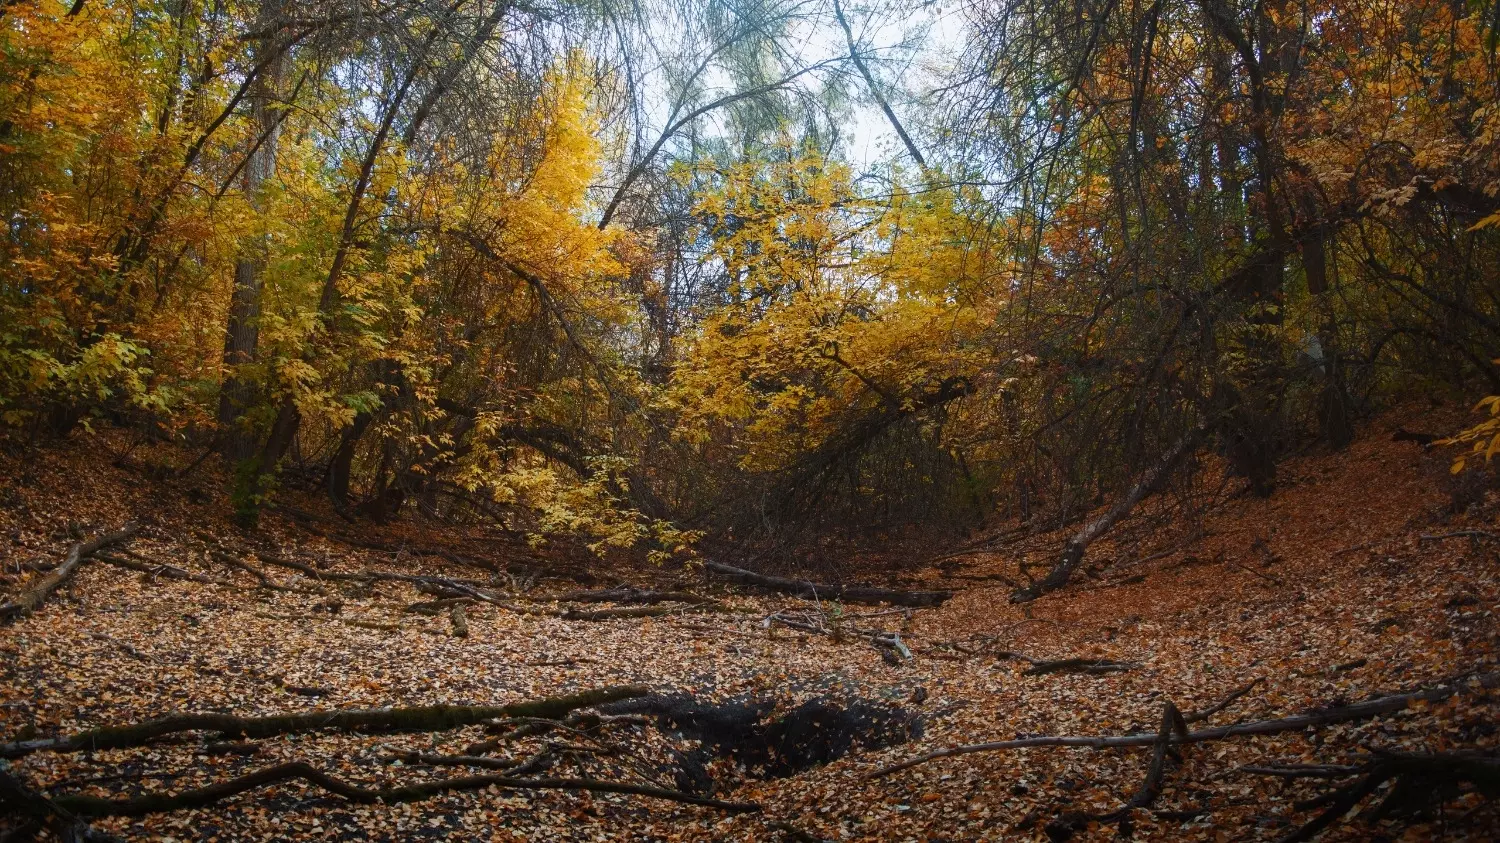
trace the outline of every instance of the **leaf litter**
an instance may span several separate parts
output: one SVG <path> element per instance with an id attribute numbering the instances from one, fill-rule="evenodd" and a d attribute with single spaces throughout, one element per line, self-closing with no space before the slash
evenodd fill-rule
<path id="1" fill-rule="evenodd" d="M 563 550 L 534 551 L 513 536 L 460 534 L 409 524 L 339 528 L 397 550 L 355 548 L 275 517 L 255 536 L 237 532 L 201 477 L 150 483 L 77 447 L 3 459 L 15 487 L 1 513 L 0 569 L 11 592 L 39 565 L 58 562 L 78 536 L 141 521 L 131 557 L 233 582 L 229 588 L 91 562 L 37 613 L 0 630 L 0 732 L 6 740 L 61 735 L 191 710 L 261 716 L 296 711 L 443 704 L 488 706 L 631 682 L 710 705 L 755 704 L 759 724 L 819 701 L 908 712 L 921 724 L 901 741 L 854 743 L 830 761 L 767 777 L 764 762 L 700 752 L 697 786 L 716 799 L 757 802 L 763 811 L 739 815 L 630 795 L 491 788 L 399 804 L 355 804 L 301 781 L 282 782 L 197 809 L 94 820 L 96 828 L 131 839 L 223 840 L 955 840 L 1008 839 L 1281 840 L 1317 813 L 1301 803 L 1328 791 L 1325 779 L 1246 774 L 1245 766 L 1357 764 L 1372 753 L 1496 750 L 1495 696 L 1473 692 L 1370 719 L 1185 746 L 1150 808 L 1128 811 L 1128 822 L 1057 823 L 1058 816 L 1117 812 L 1141 783 L 1152 749 L 1029 748 L 941 759 L 876 779 L 873 771 L 943 747 L 1037 736 L 1152 733 L 1168 700 L 1184 713 L 1208 709 L 1248 683 L 1256 684 L 1204 725 L 1282 717 L 1500 670 L 1494 497 L 1455 515 L 1440 490 L 1441 458 L 1383 435 L 1414 418 L 1393 413 L 1345 453 L 1301 456 L 1286 463 L 1287 489 L 1270 500 L 1221 499 L 1198 524 L 1150 521 L 1150 509 L 1090 550 L 1093 577 L 1029 604 L 1011 605 L 1008 584 L 1060 547 L 1067 531 L 1021 538 L 907 573 L 903 584 L 958 592 L 939 608 L 896 611 L 834 606 L 730 587 L 700 571 L 592 561 Z M 10 770 L 43 793 L 125 797 L 198 788 L 285 762 L 302 761 L 349 782 L 377 787 L 473 772 L 420 763 L 420 755 L 455 755 L 494 737 L 483 725 L 411 735 L 305 731 L 246 743 L 179 734 L 136 748 L 18 757 Z M 679 788 L 686 755 L 703 748 L 704 736 L 633 721 L 608 730 L 522 735 L 493 753 L 513 761 L 550 752 L 555 773 Z M 718 600 L 714 611 L 583 621 L 563 619 L 544 598 L 603 581 L 691 591 Z M 1500 819 L 1471 792 L 1432 817 L 1384 817 L 1367 805 L 1319 839 L 1486 839 Z M 425 596 L 408 582 L 333 580 L 263 563 L 257 554 L 281 555 L 330 574 L 379 570 L 481 583 L 511 606 L 468 602 L 468 637 L 454 637 L 449 615 L 404 612 Z M 509 574 L 401 551 L 440 546 Z M 869 643 L 874 630 L 899 636 L 913 656 L 907 661 Z M 1032 671 L 1036 661 L 1118 664 L 1119 669 Z M 215 550 L 249 561 L 282 589 L 215 558 Z"/>

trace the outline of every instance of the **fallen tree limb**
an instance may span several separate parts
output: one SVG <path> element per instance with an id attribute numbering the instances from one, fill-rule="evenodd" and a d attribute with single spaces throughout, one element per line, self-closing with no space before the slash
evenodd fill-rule
<path id="1" fill-rule="evenodd" d="M 497 758 L 479 755 L 441 755 L 396 749 L 391 749 L 391 758 L 406 763 L 416 763 L 437 766 L 466 766 L 511 772 L 525 762 L 506 758 Z"/>
<path id="2" fill-rule="evenodd" d="M 1239 768 L 1239 772 L 1254 775 L 1260 775 L 1287 778 L 1338 778 L 1356 775 L 1365 771 L 1365 767 L 1356 765 L 1310 764 L 1292 764 L 1290 765 L 1246 765 Z"/>
<path id="3" fill-rule="evenodd" d="M 55 805 L 83 816 L 139 816 L 191 808 L 200 808 L 244 792 L 284 781 L 300 779 L 356 803 L 392 803 L 422 801 L 444 793 L 479 790 L 491 787 L 521 790 L 569 790 L 636 795 L 713 808 L 733 813 L 758 812 L 761 806 L 753 803 L 732 802 L 696 796 L 667 788 L 579 778 L 530 779 L 500 775 L 478 775 L 378 788 L 361 787 L 330 776 L 305 762 L 298 761 L 279 765 L 211 785 L 174 794 L 145 794 L 137 797 L 116 799 L 83 795 L 68 795 L 54 798 Z"/>
<path id="4" fill-rule="evenodd" d="M 476 590 L 489 584 L 478 580 L 425 575 L 408 574 L 379 570 L 367 570 L 356 572 L 323 571 L 301 562 L 270 554 L 256 553 L 256 557 L 264 563 L 295 570 L 315 579 L 352 582 L 386 581 L 407 583 L 419 587 L 424 585 L 447 589 L 460 595 L 473 597 L 493 602 L 499 598 L 485 591 L 481 598 Z"/>
<path id="5" fill-rule="evenodd" d="M 1168 701 L 1164 707 L 1163 714 L 1147 775 L 1141 787 L 1122 810 L 1127 813 L 1133 809 L 1150 807 L 1160 795 L 1165 774 L 1167 755 L 1172 745 L 1174 733 L 1179 740 L 1186 738 L 1189 734 L 1185 720 L 1174 703 Z"/>
<path id="6" fill-rule="evenodd" d="M 569 609 L 557 615 L 563 620 L 588 621 L 600 621 L 627 618 L 656 617 L 694 612 L 713 611 L 719 607 L 710 603 L 682 606 L 629 606 L 590 610 Z"/>
<path id="7" fill-rule="evenodd" d="M 140 572 L 153 577 L 161 576 L 223 587 L 235 588 L 234 584 L 228 579 L 199 574 L 176 566 L 164 563 L 144 562 L 120 556 L 100 552 L 94 554 L 93 559 L 110 565 Z"/>
<path id="8" fill-rule="evenodd" d="M 1500 535 L 1488 531 L 1471 529 L 1455 531 L 1443 534 L 1431 535 L 1424 534 L 1419 536 L 1419 543 L 1464 537 L 1471 538 L 1500 539 Z"/>
<path id="9" fill-rule="evenodd" d="M 322 520 L 311 513 L 283 505 L 277 505 L 277 510 L 290 516 L 292 521 L 304 530 L 350 547 L 389 553 L 398 556 L 404 553 L 419 557 L 437 557 L 456 564 L 492 571 L 499 571 L 500 567 L 491 561 L 466 557 L 444 549 L 405 545 L 355 537 L 338 531 L 324 528 L 315 523 Z"/>
<path id="10" fill-rule="evenodd" d="M 679 602 L 693 604 L 711 603 L 713 599 L 689 592 L 644 590 L 626 586 L 618 588 L 601 590 L 567 592 L 548 599 L 558 602 L 609 602 L 621 604 L 655 604 L 665 602 Z"/>
<path id="11" fill-rule="evenodd" d="M 1122 836 L 1128 837 L 1130 833 L 1130 816 L 1134 810 L 1151 806 L 1160 795 L 1165 776 L 1174 733 L 1181 737 L 1187 734 L 1186 723 L 1174 704 L 1170 701 L 1165 704 L 1161 723 L 1154 741 L 1154 749 L 1143 785 L 1121 808 L 1105 813 L 1071 811 L 1061 814 L 1046 826 L 1045 833 L 1053 839 L 1066 839 L 1074 832 L 1084 829 L 1091 823 L 1120 822 Z"/>
<path id="12" fill-rule="evenodd" d="M 766 575 L 721 563 L 709 561 L 704 563 L 705 569 L 737 583 L 812 600 L 835 600 L 852 603 L 872 604 L 889 603 L 895 605 L 919 607 L 932 607 L 940 605 L 953 596 L 951 591 L 904 591 L 879 588 L 816 583 Z"/>
<path id="13" fill-rule="evenodd" d="M 1500 672 L 1477 675 L 1462 684 L 1449 685 L 1408 693 L 1383 696 L 1346 706 L 1313 710 L 1299 715 L 1212 728 L 1190 732 L 1174 739 L 1173 744 L 1195 743 L 1246 735 L 1259 735 L 1301 730 L 1311 727 L 1363 719 L 1402 710 L 1417 701 L 1436 702 L 1467 693 L 1500 687 Z M 867 778 L 879 778 L 938 759 L 983 752 L 1039 747 L 1074 747 L 1095 749 L 1152 745 L 1157 739 L 1155 732 L 1107 736 L 1041 736 L 1012 740 L 956 746 L 932 752 L 884 767 L 867 774 Z"/>
<path id="14" fill-rule="evenodd" d="M 1023 675 L 1041 675 L 1060 672 L 1081 673 L 1093 675 L 1126 671 L 1136 667 L 1135 663 L 1122 662 L 1105 659 L 1075 658 L 1044 661 L 1028 660 L 1033 666 L 1023 671 Z M 1008 655 L 1026 658 L 1014 653 L 1005 653 Z"/>
<path id="15" fill-rule="evenodd" d="M 91 540 L 77 543 L 70 550 L 64 562 L 51 572 L 38 578 L 35 583 L 19 594 L 11 601 L 0 606 L 0 621 L 12 621 L 33 612 L 42 605 L 54 591 L 73 577 L 84 560 L 100 549 L 127 540 L 137 532 L 138 525 L 131 521 L 115 532 L 102 535 Z"/>
<path id="16" fill-rule="evenodd" d="M 289 586 L 278 583 L 263 571 L 251 565 L 234 554 L 221 550 L 212 550 L 209 555 L 218 561 L 235 568 L 246 571 L 256 578 L 260 586 L 268 590 L 290 593 L 316 594 L 320 595 L 324 593 L 321 589 L 312 589 L 295 586 Z"/>
<path id="17" fill-rule="evenodd" d="M 403 612 L 436 616 L 444 610 L 450 609 L 454 606 L 474 602 L 474 598 L 467 596 L 456 597 L 412 603 L 404 608 Z"/>
<path id="18" fill-rule="evenodd" d="M 1384 754 L 1361 769 L 1365 774 L 1362 778 L 1306 803 L 1299 803 L 1298 808 L 1324 807 L 1323 812 L 1301 827 L 1281 839 L 1280 843 L 1306 843 L 1344 816 L 1388 781 L 1395 782 L 1373 814 L 1374 819 L 1396 811 L 1408 812 L 1440 803 L 1457 794 L 1460 784 L 1471 784 L 1487 800 L 1500 799 L 1500 756 L 1467 751 L 1453 751 L 1430 754 Z"/>
<path id="19" fill-rule="evenodd" d="M 0 765 L 0 809 L 10 816 L 22 818 L 22 826 L 6 839 L 26 840 L 31 838 L 37 830 L 46 827 L 65 843 L 119 843 L 119 838 L 94 828 L 65 807 L 59 805 L 31 788 L 9 771 L 8 765 Z"/>
<path id="20" fill-rule="evenodd" d="M 292 621 L 306 621 L 322 623 L 336 623 L 361 628 L 387 632 L 399 630 L 402 625 L 398 622 L 389 622 L 371 621 L 358 618 L 339 617 L 310 614 L 293 614 L 262 612 L 255 612 L 253 616 L 269 620 Z"/>
<path id="21" fill-rule="evenodd" d="M 101 727 L 66 737 L 29 740 L 0 744 L 0 758 L 17 758 L 36 752 L 71 752 L 139 746 L 156 738 L 181 732 L 206 731 L 251 739 L 329 728 L 350 731 L 395 732 L 430 732 L 443 731 L 498 718 L 513 717 L 558 718 L 576 709 L 646 695 L 648 688 L 637 685 L 603 687 L 577 693 L 495 706 L 438 705 L 398 708 L 302 712 L 254 718 L 214 713 L 188 713 L 172 715 L 132 725 Z"/>

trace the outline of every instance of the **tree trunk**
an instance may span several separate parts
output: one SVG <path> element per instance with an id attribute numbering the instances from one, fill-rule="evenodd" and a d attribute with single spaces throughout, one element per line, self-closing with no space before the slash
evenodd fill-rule
<path id="1" fill-rule="evenodd" d="M 1047 593 L 1064 587 L 1081 563 L 1088 546 L 1128 515 L 1146 496 L 1160 487 L 1181 461 L 1195 449 L 1205 430 L 1200 425 L 1185 433 L 1140 479 L 1126 494 L 1101 516 L 1089 522 L 1066 543 L 1060 560 L 1043 581 L 1013 593 L 1011 600 L 1016 603 L 1032 601 Z"/>
<path id="2" fill-rule="evenodd" d="M 377 162 L 412 86 L 423 70 L 432 47 L 448 30 L 448 25 L 466 0 L 457 0 L 448 7 L 446 17 L 434 25 L 404 76 L 385 104 L 381 119 L 366 151 L 348 201 L 339 239 L 320 294 L 317 310 L 319 330 L 332 333 L 336 330 L 335 316 L 341 297 L 338 285 L 353 248 L 363 202 L 373 179 Z M 262 449 L 256 464 L 254 478 L 241 478 L 242 488 L 249 488 L 252 493 L 240 495 L 238 516 L 242 522 L 253 523 L 269 487 L 269 479 L 296 437 L 301 422 L 294 396 L 289 394 L 282 399 L 275 427 Z M 416 127 L 409 127 L 409 134 L 414 134 Z"/>
<path id="3" fill-rule="evenodd" d="M 240 243 L 234 271 L 234 284 L 228 319 L 223 360 L 227 376 L 221 388 L 218 420 L 221 431 L 221 450 L 228 459 L 235 461 L 246 459 L 254 453 L 254 435 L 243 423 L 242 416 L 254 401 L 255 387 L 239 375 L 239 368 L 256 360 L 261 294 L 267 252 L 267 241 L 264 233 L 246 236 Z M 279 49 L 269 37 L 264 43 L 276 51 L 254 83 L 250 95 L 253 145 L 244 168 L 242 188 L 252 210 L 257 214 L 264 213 L 263 187 L 275 176 L 281 115 L 275 104 L 285 71 L 287 51 Z M 261 0 L 256 23 L 257 32 L 275 28 L 280 17 L 280 0 Z"/>

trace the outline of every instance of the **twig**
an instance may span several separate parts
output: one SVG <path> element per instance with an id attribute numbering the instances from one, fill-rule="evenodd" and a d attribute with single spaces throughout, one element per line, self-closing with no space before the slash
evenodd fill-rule
<path id="1" fill-rule="evenodd" d="M 1264 681 L 1264 677 L 1257 677 L 1249 683 L 1233 691 L 1218 703 L 1204 710 L 1184 715 L 1184 720 L 1189 723 L 1204 721 L 1227 708 L 1239 699 L 1247 694 Z"/>

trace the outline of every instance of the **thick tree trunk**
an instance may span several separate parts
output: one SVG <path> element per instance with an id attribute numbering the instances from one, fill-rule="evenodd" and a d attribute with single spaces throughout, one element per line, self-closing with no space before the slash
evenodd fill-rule
<path id="1" fill-rule="evenodd" d="M 254 386 L 239 375 L 238 368 L 256 361 L 262 284 L 267 257 L 267 243 L 264 234 L 247 236 L 240 244 L 234 272 L 234 286 L 230 305 L 223 356 L 226 378 L 221 389 L 218 419 L 221 431 L 221 450 L 228 459 L 235 461 L 246 459 L 254 453 L 255 443 L 253 431 L 246 429 L 241 417 L 254 401 Z M 268 38 L 266 42 L 275 52 L 253 84 L 250 96 L 253 145 L 244 168 L 242 188 L 251 208 L 258 213 L 264 211 L 263 188 L 275 175 L 281 116 L 275 104 L 287 64 L 287 51 L 279 49 Z M 257 30 L 263 31 L 275 28 L 281 12 L 279 0 L 262 0 L 257 17 Z"/>
<path id="2" fill-rule="evenodd" d="M 376 165 L 409 93 L 419 74 L 424 71 L 428 55 L 436 42 L 448 31 L 446 25 L 435 25 L 412 60 L 411 65 L 385 104 L 383 114 L 364 156 L 346 207 L 340 235 L 320 295 L 317 313 L 321 330 L 330 333 L 336 330 L 335 317 L 341 298 L 339 284 L 353 248 L 363 202 L 375 174 Z M 254 523 L 269 487 L 269 479 L 296 437 L 301 422 L 293 395 L 288 395 L 282 399 L 276 424 L 262 449 L 249 485 L 252 493 L 241 497 L 239 515 L 242 522 Z M 448 7 L 446 24 L 466 0 L 456 0 Z"/>
<path id="3" fill-rule="evenodd" d="M 1066 543 L 1060 560 L 1042 581 L 1012 594 L 1012 602 L 1027 602 L 1065 586 L 1081 563 L 1089 545 L 1104 534 L 1125 517 L 1149 494 L 1159 488 L 1183 459 L 1195 449 L 1204 432 L 1204 427 L 1194 428 L 1185 434 L 1154 464 L 1148 469 L 1131 489 L 1101 516 L 1089 522 Z"/>

